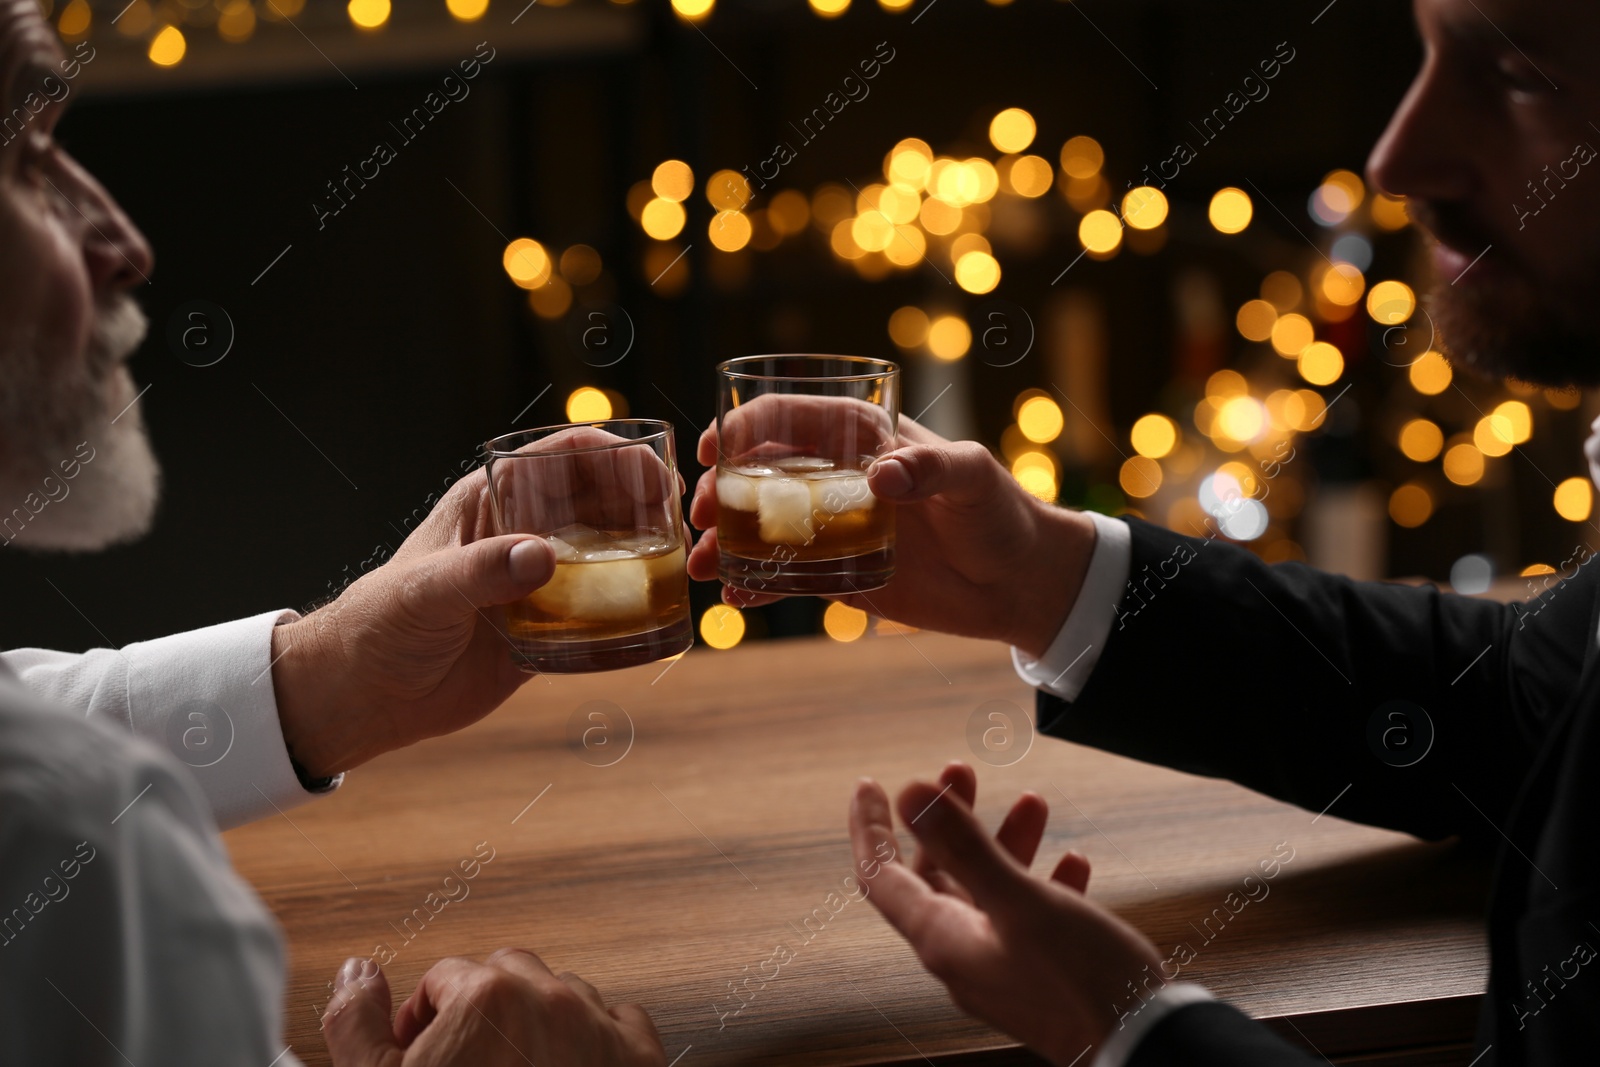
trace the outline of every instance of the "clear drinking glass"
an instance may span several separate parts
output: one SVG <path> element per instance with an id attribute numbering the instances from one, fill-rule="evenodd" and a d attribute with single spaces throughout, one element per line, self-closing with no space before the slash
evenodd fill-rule
<path id="1" fill-rule="evenodd" d="M 495 533 L 533 533 L 550 540 L 558 558 L 554 576 L 546 585 L 506 609 L 505 627 L 522 669 L 531 673 L 578 673 L 625 668 L 681 653 L 692 645 L 681 493 L 672 425 L 654 420 L 623 419 L 546 427 L 500 436 L 486 443 L 487 469 Z"/>
<path id="2" fill-rule="evenodd" d="M 719 575 L 728 586 L 757 592 L 826 595 L 873 590 L 886 584 L 894 570 L 894 513 L 892 505 L 877 501 L 867 486 L 866 468 L 879 456 L 895 447 L 899 411 L 900 371 L 894 363 L 869 357 L 832 355 L 760 355 L 731 360 L 718 365 L 717 472 Z"/>

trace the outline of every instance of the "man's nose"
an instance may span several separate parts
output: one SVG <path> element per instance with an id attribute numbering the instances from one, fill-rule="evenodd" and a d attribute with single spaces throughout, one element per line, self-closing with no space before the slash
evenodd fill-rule
<path id="1" fill-rule="evenodd" d="M 86 223 L 84 238 L 84 253 L 96 291 L 101 294 L 124 291 L 140 284 L 148 283 L 154 268 L 154 254 L 148 240 L 106 189 L 75 161 L 67 161 L 64 176 L 68 184 L 62 190 Z"/>
<path id="2" fill-rule="evenodd" d="M 1441 73 L 1436 58 L 1428 58 L 1368 158 L 1367 169 L 1370 182 L 1391 196 L 1443 202 L 1467 200 L 1473 195 L 1476 180 L 1468 148 L 1473 118 Z"/>

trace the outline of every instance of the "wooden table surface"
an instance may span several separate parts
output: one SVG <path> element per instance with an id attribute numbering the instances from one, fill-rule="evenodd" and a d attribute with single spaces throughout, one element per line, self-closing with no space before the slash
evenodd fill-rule
<path id="1" fill-rule="evenodd" d="M 398 1003 L 437 959 L 519 945 L 591 980 L 607 998 L 645 1004 L 680 1067 L 738 1063 L 1028 1062 L 1005 1036 L 963 1017 L 867 901 L 840 902 L 853 868 L 844 817 L 859 775 L 897 786 L 961 757 L 979 769 L 979 811 L 992 826 L 1017 792 L 1032 788 L 1050 801 L 1053 819 L 1035 869 L 1047 869 L 1069 845 L 1094 862 L 1091 894 L 1142 928 L 1167 955 L 1182 941 L 1196 953 L 1183 973 L 1336 1060 L 1357 1051 L 1408 1046 L 1434 1048 L 1430 1062 L 1461 1062 L 1487 965 L 1480 918 L 1487 878 L 1458 851 L 1285 806 L 1230 784 L 1159 769 L 1045 737 L 1006 748 L 1003 733 L 980 739 L 996 710 L 1032 720 L 1032 696 L 999 646 L 923 633 L 891 633 L 842 644 L 820 639 L 761 642 L 725 653 L 698 648 L 677 662 L 600 675 L 534 679 L 502 709 L 467 731 L 386 756 L 353 772 L 335 796 L 226 835 L 235 862 L 282 922 L 291 945 L 286 1037 L 308 1065 L 328 1063 L 317 1024 L 333 973 L 347 955 L 393 954 L 387 969 Z M 1264 897 L 1205 924 L 1275 850 L 1294 853 Z M 759 973 L 780 942 L 797 955 L 774 978 L 731 987 Z"/>

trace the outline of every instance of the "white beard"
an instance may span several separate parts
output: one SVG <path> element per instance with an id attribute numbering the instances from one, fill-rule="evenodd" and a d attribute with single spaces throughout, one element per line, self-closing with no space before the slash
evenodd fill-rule
<path id="1" fill-rule="evenodd" d="M 139 346 L 147 329 L 147 320 L 132 299 L 123 295 L 98 309 L 83 371 L 60 381 L 49 378 L 37 353 L 0 352 L 0 547 L 7 543 L 36 550 L 91 552 L 144 535 L 151 527 L 159 494 L 160 469 L 146 436 L 136 390 L 124 360 Z"/>

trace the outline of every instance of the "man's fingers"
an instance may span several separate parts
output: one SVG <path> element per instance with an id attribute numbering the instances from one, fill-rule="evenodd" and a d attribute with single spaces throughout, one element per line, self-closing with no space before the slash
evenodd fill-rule
<path id="1" fill-rule="evenodd" d="M 444 621 L 472 612 L 478 608 L 509 603 L 524 597 L 550 580 L 555 568 L 555 555 L 549 543 L 541 538 L 524 535 L 505 535 L 440 550 L 417 563 L 399 577 L 404 606 L 411 619 Z"/>
<path id="2" fill-rule="evenodd" d="M 976 801 L 977 776 L 974 770 L 968 765 L 960 761 L 950 761 L 941 772 L 938 781 L 941 788 L 948 788 L 952 794 L 959 796 L 968 807 L 972 807 Z M 914 871 L 926 879 L 940 892 L 951 892 L 954 883 L 948 877 L 935 877 L 939 873 L 919 841 L 911 864 Z"/>
<path id="3" fill-rule="evenodd" d="M 599 992 L 594 986 L 573 972 L 565 971 L 555 976 L 598 1011 L 605 1011 L 606 1007 L 604 1001 Z"/>
<path id="4" fill-rule="evenodd" d="M 690 523 L 698 529 L 709 530 L 715 527 L 717 516 L 716 469 L 712 468 L 704 472 L 697 482 L 694 495 L 691 499 L 688 517 Z"/>
<path id="5" fill-rule="evenodd" d="M 533 979 L 548 979 L 553 977 L 553 972 L 538 955 L 528 950 L 508 946 L 500 949 L 489 955 L 485 960 L 485 965 L 498 966 L 504 970 Z"/>
<path id="6" fill-rule="evenodd" d="M 1087 857 L 1074 851 L 1068 851 L 1057 864 L 1050 879 L 1083 895 L 1086 891 L 1091 871 L 1090 863 Z"/>
<path id="7" fill-rule="evenodd" d="M 932 784 L 918 782 L 906 787 L 898 797 L 897 810 L 924 848 L 932 865 L 946 872 L 968 890 L 976 904 L 998 922 L 1003 920 L 1029 879 L 1026 871 L 990 837 L 973 812 L 958 798 Z"/>
<path id="8" fill-rule="evenodd" d="M 887 795 L 879 784 L 869 779 L 862 779 L 857 785 L 850 808 L 849 825 L 858 881 L 864 886 L 868 898 L 891 925 L 915 944 L 916 918 L 919 910 L 936 897 L 933 889 L 898 859 L 899 846 L 893 830 L 891 811 Z"/>
<path id="9" fill-rule="evenodd" d="M 334 981 L 335 991 L 323 1015 L 322 1027 L 332 1060 L 336 1067 L 385 1067 L 399 1062 L 401 1050 L 391 1023 L 391 994 L 386 978 L 376 963 L 370 959 L 350 958 L 341 968 Z"/>
<path id="10" fill-rule="evenodd" d="M 686 563 L 687 570 L 689 577 L 697 581 L 709 581 L 718 579 L 718 540 L 715 528 L 708 528 L 691 547 Z"/>
<path id="11" fill-rule="evenodd" d="M 962 441 L 937 444 L 914 444 L 901 447 L 875 461 L 868 471 L 869 487 L 874 495 L 899 502 L 917 501 L 939 494 L 956 504 L 980 505 L 992 498 L 998 488 L 1010 477 L 983 445 L 974 442 Z"/>
<path id="12" fill-rule="evenodd" d="M 996 834 L 996 841 L 1025 869 L 1031 867 L 1047 824 L 1049 811 L 1047 803 L 1036 793 L 1026 792 L 1020 796 L 1006 816 Z"/>
<path id="13" fill-rule="evenodd" d="M 424 974 L 412 994 L 400 1008 L 394 1021 L 394 1034 L 402 1048 L 409 1048 L 439 1013 L 442 1004 L 446 998 L 456 994 L 461 982 L 484 965 L 461 957 L 447 957 L 440 960 Z"/>

